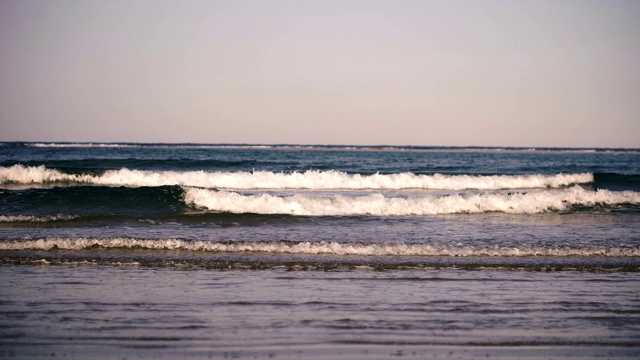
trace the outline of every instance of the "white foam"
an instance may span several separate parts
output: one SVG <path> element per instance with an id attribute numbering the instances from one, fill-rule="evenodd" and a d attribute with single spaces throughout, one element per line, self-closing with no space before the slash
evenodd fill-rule
<path id="1" fill-rule="evenodd" d="M 0 223 L 41 223 L 55 221 L 59 221 L 72 220 L 80 217 L 76 215 L 65 215 L 59 214 L 61 215 L 36 216 L 26 215 L 20 215 L 10 216 L 0 215 Z"/>
<path id="2" fill-rule="evenodd" d="M 4 251 L 19 250 L 51 250 L 55 249 L 74 250 L 82 250 L 96 247 L 109 248 L 138 248 L 154 250 L 176 250 L 218 252 L 261 252 L 265 253 L 350 255 L 373 256 L 459 256 L 463 257 L 474 256 L 508 257 L 543 256 L 563 257 L 568 256 L 608 256 L 623 257 L 640 256 L 640 248 L 606 247 L 595 246 L 573 247 L 536 247 L 524 246 L 518 247 L 435 245 L 395 243 L 385 244 L 374 244 L 323 242 L 232 242 L 192 241 L 175 239 L 155 240 L 128 238 L 110 238 L 106 239 L 86 238 L 47 238 L 31 240 L 8 240 L 0 241 L 0 250 Z"/>
<path id="3" fill-rule="evenodd" d="M 627 204 L 640 204 L 640 193 L 629 191 L 616 192 L 605 190 L 592 191 L 576 186 L 571 188 L 555 190 L 544 190 L 513 194 L 495 193 L 456 194 L 440 196 L 426 193 L 409 195 L 404 197 L 398 196 L 386 197 L 379 193 L 362 196 L 349 196 L 337 194 L 304 193 L 285 196 L 279 196 L 267 194 L 249 195 L 226 191 L 218 191 L 196 188 L 186 188 L 185 203 L 213 211 L 237 213 L 286 214 L 311 216 L 362 215 L 395 216 L 498 212 L 521 214 L 539 213 L 551 210 L 561 211 L 569 209 L 573 206 L 585 206 Z"/>
<path id="4" fill-rule="evenodd" d="M 10 167 L 0 167 L 0 183 L 14 183 L 25 184 L 55 182 L 67 182 L 117 186 L 150 186 L 177 185 L 239 190 L 262 189 L 363 190 L 390 190 L 413 189 L 444 190 L 461 190 L 476 189 L 480 190 L 509 189 L 554 188 L 593 181 L 593 175 L 588 173 L 576 174 L 532 175 L 503 175 L 487 176 L 465 175 L 420 175 L 409 173 L 363 175 L 332 171 L 315 171 L 311 170 L 303 172 L 283 173 L 265 171 L 245 172 L 215 172 L 193 171 L 180 172 L 170 171 L 150 171 L 123 169 L 106 171 L 100 176 L 88 175 L 65 174 L 53 169 L 48 169 L 43 166 L 33 167 L 15 165 Z"/>
<path id="5" fill-rule="evenodd" d="M 10 167 L 0 167 L 0 183 L 14 183 L 23 184 L 44 183 L 53 182 L 68 181 L 77 176 L 64 174 L 56 170 L 48 169 L 43 166 L 32 167 L 32 166 L 14 165 Z"/>
<path id="6" fill-rule="evenodd" d="M 144 146 L 137 144 L 129 144 L 107 143 L 31 143 L 26 145 L 29 147 L 48 148 L 138 148 Z"/>

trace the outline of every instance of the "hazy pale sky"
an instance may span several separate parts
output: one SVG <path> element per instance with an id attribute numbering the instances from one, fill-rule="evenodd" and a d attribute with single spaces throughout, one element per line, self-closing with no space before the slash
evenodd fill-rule
<path id="1" fill-rule="evenodd" d="M 450 1 L 320 1 L 233 1 L 1 0 L 0 5 L 0 141 L 113 141 L 170 142 L 517 146 L 640 147 L 640 1 Z"/>

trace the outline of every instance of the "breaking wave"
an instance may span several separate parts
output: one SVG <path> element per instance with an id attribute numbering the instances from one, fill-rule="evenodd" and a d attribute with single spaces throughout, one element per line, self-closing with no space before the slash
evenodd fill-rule
<path id="1" fill-rule="evenodd" d="M 434 245 L 397 243 L 385 244 L 342 243 L 336 242 L 286 242 L 282 241 L 248 242 L 227 242 L 195 241 L 174 239 L 158 240 L 127 238 L 110 238 L 106 239 L 88 238 L 48 238 L 29 240 L 0 240 L 0 251 L 29 250 L 80 250 L 97 248 L 116 249 L 136 248 L 154 250 L 174 250 L 235 253 L 252 252 L 283 254 L 301 254 L 314 255 L 319 254 L 365 256 L 441 256 L 464 257 L 476 256 L 489 257 L 508 257 L 551 256 L 556 257 L 581 256 L 640 257 L 640 248 L 591 246 L 569 247 L 519 246 L 520 247 L 487 246 Z"/>
<path id="2" fill-rule="evenodd" d="M 284 173 L 265 171 L 244 172 L 164 171 L 152 171 L 123 169 L 106 171 L 100 175 L 86 174 L 69 174 L 42 166 L 32 166 L 14 165 L 9 167 L 0 167 L 0 184 L 72 183 L 130 187 L 176 185 L 211 188 L 244 190 L 255 189 L 299 189 L 322 190 L 391 190 L 414 189 L 443 190 L 478 190 L 555 188 L 577 184 L 594 182 L 593 173 L 539 175 L 444 175 L 440 174 L 424 175 L 409 173 L 363 175 L 332 171 L 312 171 Z"/>
<path id="3" fill-rule="evenodd" d="M 534 191 L 525 193 L 491 193 L 457 194 L 438 196 L 429 194 L 386 197 L 381 194 L 372 194 L 361 196 L 348 196 L 337 194 L 297 194 L 286 196 L 279 196 L 268 194 L 249 195 L 233 192 L 194 188 L 187 188 L 184 193 L 187 204 L 213 211 L 237 213 L 286 214 L 309 216 L 342 216 L 365 215 L 389 216 L 427 215 L 470 213 L 500 212 L 518 214 L 531 214 L 549 211 L 565 211 L 577 207 L 611 206 L 625 204 L 640 205 L 640 193 L 629 191 L 589 190 L 576 186 L 566 189 Z"/>
<path id="4" fill-rule="evenodd" d="M 61 214 L 59 215 L 40 216 L 24 215 L 16 215 L 12 216 L 0 215 L 0 223 L 43 223 L 57 221 L 66 221 L 76 219 L 80 217 L 76 215 L 65 215 Z"/>

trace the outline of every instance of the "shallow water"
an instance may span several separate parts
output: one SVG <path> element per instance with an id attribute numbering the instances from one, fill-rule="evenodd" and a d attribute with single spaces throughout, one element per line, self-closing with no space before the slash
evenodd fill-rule
<path id="1" fill-rule="evenodd" d="M 345 270 L 339 271 L 289 271 L 282 269 L 255 271 L 161 268 L 138 266 L 107 266 L 79 264 L 75 265 L 0 266 L 2 302 L 0 340 L 3 356 L 30 357 L 137 357 L 293 357 L 322 358 L 403 356 L 421 358 L 428 354 L 467 358 L 488 354 L 492 356 L 611 357 L 637 357 L 640 353 L 640 281 L 636 273 L 617 273 L 446 270 L 396 271 Z"/>

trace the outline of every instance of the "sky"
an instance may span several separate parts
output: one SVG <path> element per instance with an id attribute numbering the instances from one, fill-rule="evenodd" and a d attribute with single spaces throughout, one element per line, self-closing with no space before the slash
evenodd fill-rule
<path id="1" fill-rule="evenodd" d="M 640 1 L 598 0 L 472 1 L 340 0 L 251 1 L 79 0 L 1 0 L 0 5 L 0 141 L 165 142 L 222 143 L 483 146 L 640 147 Z"/>

